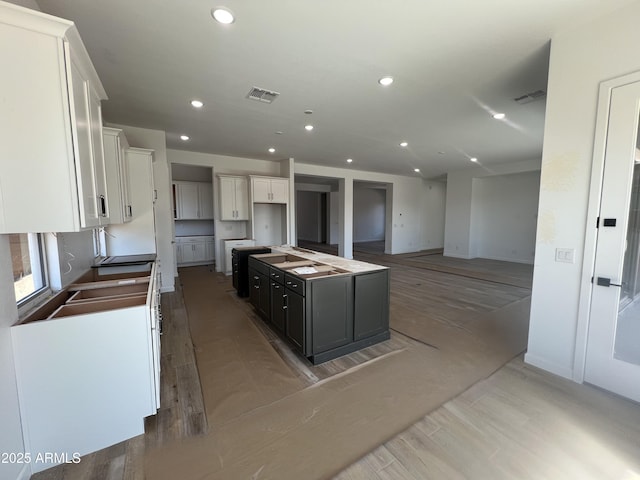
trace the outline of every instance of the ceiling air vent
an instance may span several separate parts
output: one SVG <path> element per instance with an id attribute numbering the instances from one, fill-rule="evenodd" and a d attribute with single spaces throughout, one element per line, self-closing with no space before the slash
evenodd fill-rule
<path id="1" fill-rule="evenodd" d="M 254 86 L 250 91 L 247 96 L 247 98 L 265 103 L 271 103 L 279 96 L 278 92 L 271 91 Z"/>
<path id="2" fill-rule="evenodd" d="M 546 92 L 542 90 L 536 90 L 536 91 L 528 93 L 519 97 L 515 98 L 514 100 L 521 105 L 529 103 L 542 98 L 546 96 Z"/>

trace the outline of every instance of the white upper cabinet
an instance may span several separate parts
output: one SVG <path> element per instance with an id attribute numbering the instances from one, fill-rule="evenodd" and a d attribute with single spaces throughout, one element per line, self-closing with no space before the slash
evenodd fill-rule
<path id="1" fill-rule="evenodd" d="M 214 219 L 213 200 L 213 187 L 212 183 L 203 182 L 199 183 L 198 194 L 199 214 L 199 218 L 206 219 Z"/>
<path id="2" fill-rule="evenodd" d="M 249 220 L 248 195 L 248 185 L 247 178 L 242 176 L 224 175 L 218 175 L 220 187 L 220 220 L 226 221 L 245 220 Z"/>
<path id="3" fill-rule="evenodd" d="M 128 158 L 125 153 L 129 146 L 128 142 L 122 130 L 118 129 L 104 127 L 103 131 L 104 161 L 107 184 L 107 189 L 108 209 L 110 220 L 112 224 L 130 222 L 133 215 L 133 211 L 130 198 L 131 198 L 129 177 Z"/>
<path id="4" fill-rule="evenodd" d="M 212 184 L 207 182 L 173 181 L 174 195 L 174 218 L 180 220 L 192 220 L 213 219 L 213 193 Z"/>
<path id="5" fill-rule="evenodd" d="M 109 221 L 109 213 L 103 152 L 101 111 L 100 102 L 106 99 L 106 94 L 73 23 L 11 4 L 0 3 L 0 63 L 3 67 L 0 77 L 0 131 L 4 132 L 0 146 L 0 233 L 77 231 L 102 225 Z"/>
<path id="6" fill-rule="evenodd" d="M 252 190 L 252 199 L 253 203 L 278 203 L 283 204 L 288 203 L 289 193 L 289 181 L 287 178 L 273 177 L 265 177 L 251 176 Z"/>

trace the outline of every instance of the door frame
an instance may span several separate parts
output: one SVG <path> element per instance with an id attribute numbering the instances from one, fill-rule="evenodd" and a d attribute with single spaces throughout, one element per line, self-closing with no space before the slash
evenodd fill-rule
<path id="1" fill-rule="evenodd" d="M 594 142 L 588 205 L 586 221 L 585 239 L 582 263 L 582 274 L 580 288 L 574 357 L 573 380 L 580 383 L 584 382 L 589 325 L 591 310 L 591 301 L 593 290 L 592 280 L 594 273 L 598 230 L 596 224 L 599 215 L 603 182 L 605 159 L 606 143 L 608 131 L 612 89 L 633 83 L 640 82 L 640 71 L 601 82 L 599 89 L 596 122 L 594 132 Z"/>

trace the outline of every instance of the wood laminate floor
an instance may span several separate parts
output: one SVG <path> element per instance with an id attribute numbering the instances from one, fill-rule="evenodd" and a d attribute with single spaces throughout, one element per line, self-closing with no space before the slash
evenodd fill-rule
<path id="1" fill-rule="evenodd" d="M 528 366 L 518 357 L 486 379 L 479 382 L 388 441 L 339 474 L 336 479 L 508 479 L 544 478 L 555 479 L 640 479 L 640 406 L 587 385 L 578 385 Z M 59 466 L 33 476 L 37 480 L 103 479 L 116 480 L 145 479 L 144 460 L 145 449 L 167 444 L 176 439 L 202 435 L 208 429 L 182 292 L 178 284 L 176 292 L 161 295 L 166 330 L 162 338 L 162 407 L 156 416 L 146 419 L 146 434 L 84 457 L 79 464 Z M 440 271 L 403 262 L 412 260 L 398 256 L 390 263 L 387 255 L 357 254 L 372 257 L 362 260 L 389 264 L 392 269 L 392 305 L 403 305 L 415 312 L 429 310 L 444 324 L 464 328 L 469 315 L 491 310 L 526 297 L 530 291 L 521 285 L 528 273 L 518 264 L 499 265 L 493 280 L 475 277 L 473 273 L 484 269 L 482 275 L 491 276 L 492 265 L 462 265 L 455 260 L 448 266 L 446 258 L 433 261 L 452 269 L 466 269 L 467 274 Z M 312 368 L 290 356 L 286 346 L 256 318 L 255 322 L 275 348 L 299 373 L 300 378 L 309 385 L 416 341 L 394 331 L 391 341 Z M 422 258 L 432 254 L 422 252 L 416 262 L 429 263 Z M 229 302 L 240 302 L 233 295 L 229 295 Z"/>

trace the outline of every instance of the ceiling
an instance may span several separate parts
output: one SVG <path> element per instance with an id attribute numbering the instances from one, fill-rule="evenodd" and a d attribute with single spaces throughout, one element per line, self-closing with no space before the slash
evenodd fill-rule
<path id="1" fill-rule="evenodd" d="M 541 158 L 545 97 L 523 105 L 513 99 L 537 90 L 546 90 L 550 38 L 558 31 L 623 5 L 630 0 L 449 0 L 437 3 L 424 0 L 224 0 L 237 19 L 230 25 L 218 24 L 211 16 L 211 8 L 221 4 L 202 0 L 36 0 L 43 11 L 75 22 L 110 99 L 103 103 L 104 121 L 165 130 L 168 148 L 272 160 L 293 157 L 297 162 L 432 178 L 470 165 L 469 158 L 476 157 L 481 165 Z M 253 85 L 279 93 L 271 105 L 245 98 Z M 396 81 L 386 88 L 378 84 L 378 78 L 390 74 Z M 189 103 L 193 99 L 204 101 L 204 107 L 196 111 Z M 505 120 L 493 120 L 492 113 L 506 113 Z M 309 133 L 303 128 L 307 123 L 316 127 Z M 180 141 L 180 134 L 189 135 L 190 141 Z"/>

